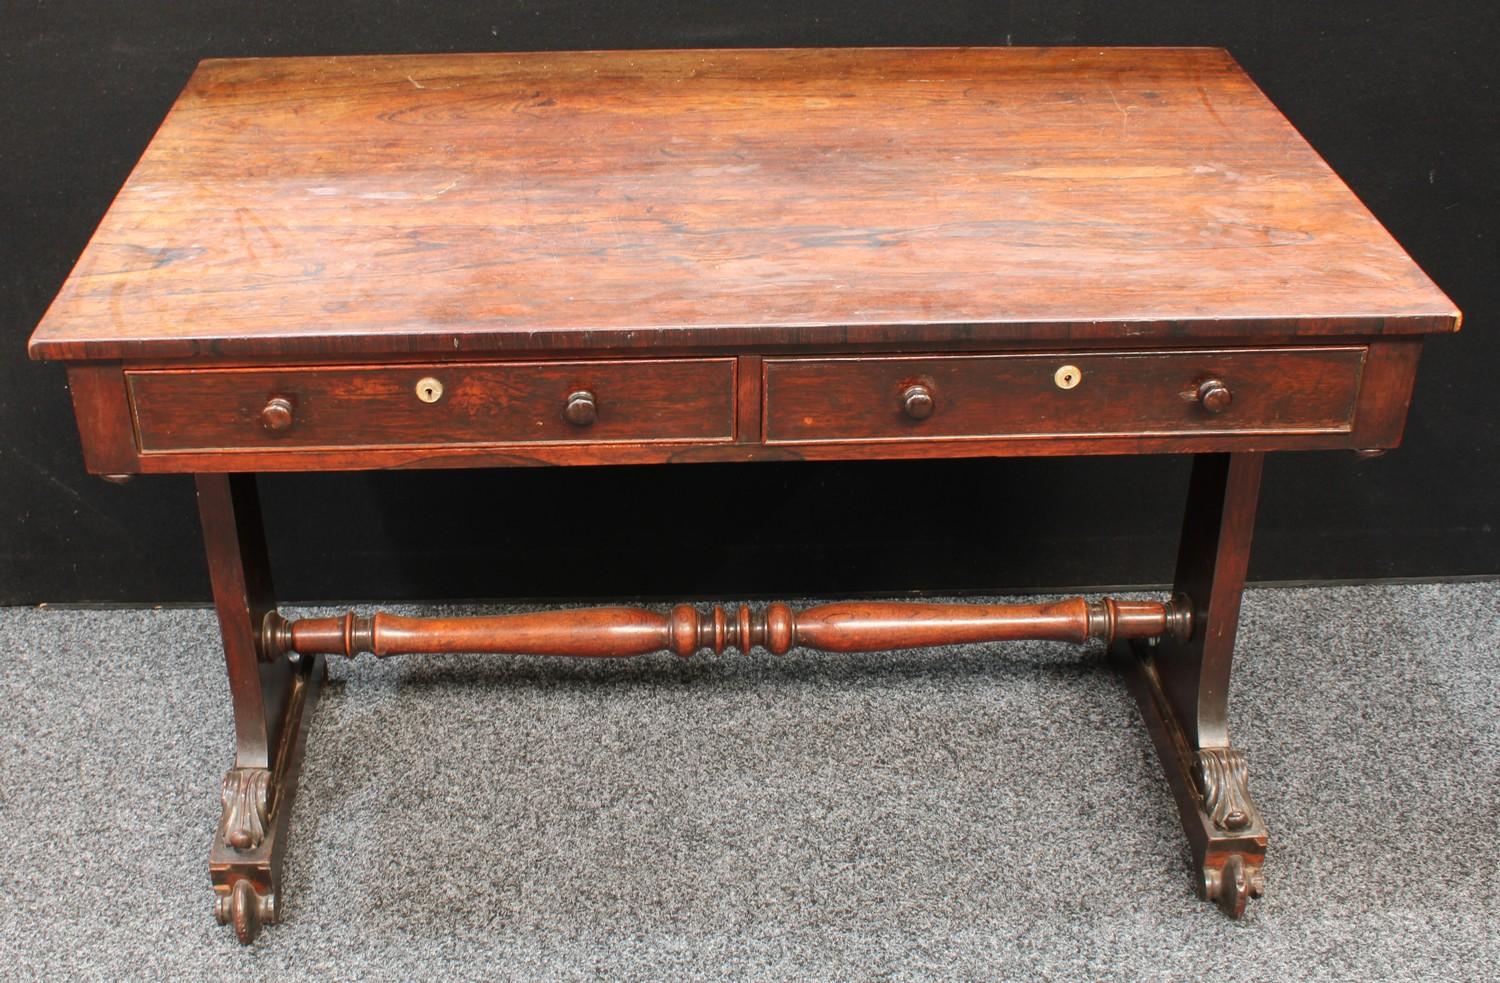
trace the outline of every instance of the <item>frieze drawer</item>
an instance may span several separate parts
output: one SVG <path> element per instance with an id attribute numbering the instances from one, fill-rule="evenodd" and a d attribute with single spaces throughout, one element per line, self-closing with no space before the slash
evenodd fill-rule
<path id="1" fill-rule="evenodd" d="M 839 358 L 767 359 L 764 366 L 764 439 L 769 445 L 829 441 L 903 441 L 933 439 L 1241 434 L 1345 433 L 1351 431 L 1366 351 L 1362 345 L 1305 348 Z"/>
<path id="2" fill-rule="evenodd" d="M 575 443 L 702 442 L 731 441 L 734 436 L 735 361 L 731 358 L 501 363 L 449 363 L 320 367 L 133 370 L 126 372 L 139 445 L 143 452 L 199 451 L 226 448 L 293 448 Z"/>

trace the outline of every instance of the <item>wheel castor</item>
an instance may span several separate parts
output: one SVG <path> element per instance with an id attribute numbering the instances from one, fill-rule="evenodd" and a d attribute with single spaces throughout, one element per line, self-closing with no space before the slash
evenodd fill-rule
<path id="1" fill-rule="evenodd" d="M 1259 868 L 1247 868 L 1243 856 L 1233 853 L 1220 868 L 1205 867 L 1203 874 L 1204 897 L 1215 902 L 1229 918 L 1238 919 L 1242 917 L 1249 899 L 1262 897 L 1264 887 L 1264 880 Z"/>
<path id="2" fill-rule="evenodd" d="M 242 878 L 234 882 L 230 890 L 217 896 L 215 906 L 215 916 L 218 924 L 231 924 L 240 942 L 248 945 L 258 937 L 264 923 L 276 921 L 274 899 L 261 896 L 249 880 Z"/>

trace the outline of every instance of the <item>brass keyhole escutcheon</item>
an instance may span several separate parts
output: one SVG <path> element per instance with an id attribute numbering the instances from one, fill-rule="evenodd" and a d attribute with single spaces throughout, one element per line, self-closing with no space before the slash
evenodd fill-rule
<path id="1" fill-rule="evenodd" d="M 431 377 L 424 377 L 417 382 L 415 389 L 418 398 L 425 403 L 435 403 L 442 398 L 444 390 L 442 383 L 438 379 Z"/>
<path id="2" fill-rule="evenodd" d="M 1069 390 L 1076 387 L 1081 381 L 1082 372 L 1076 365 L 1067 364 L 1057 369 L 1054 375 L 1054 381 L 1057 387 L 1064 390 Z"/>

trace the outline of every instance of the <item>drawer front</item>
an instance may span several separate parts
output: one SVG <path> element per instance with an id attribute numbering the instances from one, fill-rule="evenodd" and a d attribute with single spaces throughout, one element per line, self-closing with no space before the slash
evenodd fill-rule
<path id="1" fill-rule="evenodd" d="M 714 442 L 734 439 L 735 362 L 733 358 L 525 363 L 471 363 L 196 370 L 130 370 L 126 374 L 139 445 L 143 452 L 282 447 L 291 448 L 571 443 Z"/>
<path id="2" fill-rule="evenodd" d="M 1335 433 L 1351 431 L 1366 349 L 1362 345 L 1314 348 L 867 358 L 767 359 L 765 365 L 764 435 L 767 444 L 845 441 L 1240 433 Z"/>

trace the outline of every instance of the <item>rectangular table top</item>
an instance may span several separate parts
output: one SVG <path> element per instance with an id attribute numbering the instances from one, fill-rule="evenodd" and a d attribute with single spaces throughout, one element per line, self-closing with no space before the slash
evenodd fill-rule
<path id="1" fill-rule="evenodd" d="M 1068 340 L 1386 335 L 1456 330 L 1459 313 L 1222 49 L 931 48 L 644 51 L 207 60 L 197 68 L 32 338 L 33 356 L 73 359 L 609 349 L 778 347 Z"/>

